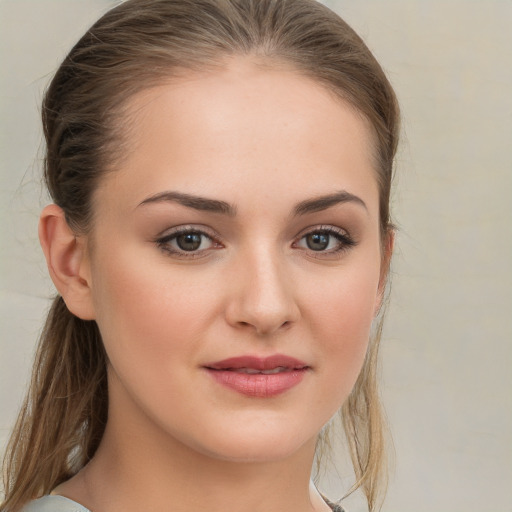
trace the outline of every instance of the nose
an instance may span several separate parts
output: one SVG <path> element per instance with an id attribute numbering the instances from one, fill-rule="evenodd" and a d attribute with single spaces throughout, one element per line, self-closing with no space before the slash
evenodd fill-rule
<path id="1" fill-rule="evenodd" d="M 236 328 L 249 330 L 260 336 L 270 335 L 284 329 L 288 328 L 300 318 L 300 311 L 295 297 L 293 280 L 286 268 L 286 263 L 277 255 L 272 255 L 270 251 L 260 250 L 257 254 L 253 253 L 248 257 L 241 257 L 236 270 L 230 278 L 232 283 L 232 291 L 226 310 L 226 318 L 229 324 Z"/>

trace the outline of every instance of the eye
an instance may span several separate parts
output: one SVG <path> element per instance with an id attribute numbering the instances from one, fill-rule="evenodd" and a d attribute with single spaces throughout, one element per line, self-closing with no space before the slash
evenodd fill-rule
<path id="1" fill-rule="evenodd" d="M 212 236 L 200 230 L 193 228 L 180 228 L 156 240 L 157 245 L 163 250 L 176 256 L 181 257 L 196 257 L 202 254 L 203 252 L 213 248 L 220 247 L 220 243 L 216 242 Z"/>
<path id="2" fill-rule="evenodd" d="M 355 245 L 355 241 L 342 229 L 334 227 L 321 227 L 321 228 L 310 231 L 301 237 L 295 245 L 300 248 L 303 248 L 309 251 L 328 253 L 337 253 L 347 249 Z"/>
<path id="3" fill-rule="evenodd" d="M 317 251 L 323 251 L 333 247 L 332 246 L 333 238 L 331 234 L 323 232 L 318 232 L 309 234 L 304 237 L 307 247 L 312 250 Z"/>
<path id="4" fill-rule="evenodd" d="M 204 249 L 210 240 L 206 240 L 206 238 L 204 234 L 196 232 L 191 232 L 178 235 L 173 239 L 171 243 L 174 242 L 178 248 L 184 251 L 190 252 L 191 251 L 196 251 L 200 249 Z"/>

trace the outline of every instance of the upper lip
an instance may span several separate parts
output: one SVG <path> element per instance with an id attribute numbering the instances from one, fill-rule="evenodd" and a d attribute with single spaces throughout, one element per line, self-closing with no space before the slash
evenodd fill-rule
<path id="1" fill-rule="evenodd" d="M 306 363 L 298 359 L 288 356 L 280 354 L 275 354 L 275 355 L 264 357 L 254 356 L 250 355 L 233 357 L 206 364 L 204 367 L 217 370 L 225 370 L 247 368 L 263 371 L 264 370 L 271 370 L 280 367 L 290 369 L 303 369 L 309 367 Z"/>

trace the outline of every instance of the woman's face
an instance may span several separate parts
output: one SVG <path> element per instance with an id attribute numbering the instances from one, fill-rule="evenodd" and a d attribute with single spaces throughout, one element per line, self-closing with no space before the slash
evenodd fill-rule
<path id="1" fill-rule="evenodd" d="M 110 422 L 134 429 L 135 435 L 159 437 L 212 457 L 231 460 L 267 460 L 285 457 L 314 442 L 316 435 L 346 399 L 355 382 L 365 356 L 371 323 L 379 304 L 381 263 L 377 184 L 372 163 L 370 131 L 365 121 L 351 108 L 315 82 L 291 70 L 272 69 L 238 57 L 217 71 L 191 75 L 141 93 L 131 101 L 126 156 L 120 167 L 103 179 L 95 195 L 94 243 L 87 264 L 93 307 L 110 362 Z"/>

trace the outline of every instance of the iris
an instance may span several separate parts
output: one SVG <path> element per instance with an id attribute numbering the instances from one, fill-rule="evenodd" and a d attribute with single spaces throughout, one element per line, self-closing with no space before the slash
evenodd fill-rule
<path id="1" fill-rule="evenodd" d="M 186 233 L 180 235 L 176 237 L 176 243 L 181 250 L 188 251 L 194 251 L 200 248 L 202 239 L 202 235 L 199 233 Z"/>
<path id="2" fill-rule="evenodd" d="M 330 235 L 326 233 L 320 233 L 312 233 L 306 236 L 306 243 L 309 249 L 316 251 L 320 251 L 324 250 L 328 247 L 330 239 Z"/>

